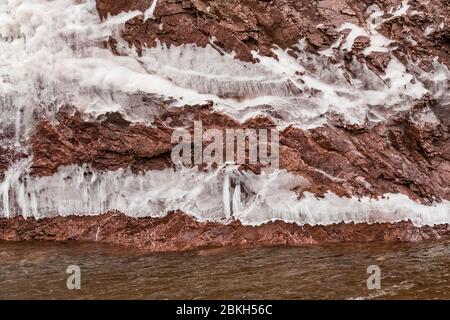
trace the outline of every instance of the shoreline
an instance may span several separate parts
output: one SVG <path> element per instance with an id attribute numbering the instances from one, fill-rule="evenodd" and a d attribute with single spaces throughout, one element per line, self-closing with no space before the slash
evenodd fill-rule
<path id="1" fill-rule="evenodd" d="M 270 222 L 257 226 L 243 225 L 240 221 L 234 220 L 227 224 L 216 222 L 200 222 L 179 211 L 170 213 L 164 217 L 158 218 L 144 217 L 138 218 L 130 217 L 118 212 L 110 212 L 99 215 L 89 216 L 48 217 L 37 220 L 33 218 L 25 218 L 21 216 L 0 219 L 0 240 L 9 241 L 26 241 L 35 240 L 96 242 L 106 244 L 114 244 L 138 249 L 149 252 L 176 252 L 211 249 L 221 249 L 235 247 L 297 246 L 313 244 L 320 244 L 354 242 L 418 242 L 430 239 L 450 239 L 450 224 L 417 227 L 410 221 L 403 221 L 396 223 L 342 223 L 327 225 L 300 225 L 279 221 Z"/>

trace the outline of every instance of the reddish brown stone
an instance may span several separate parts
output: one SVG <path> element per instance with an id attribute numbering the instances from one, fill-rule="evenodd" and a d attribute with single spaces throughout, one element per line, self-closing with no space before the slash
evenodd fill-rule
<path id="1" fill-rule="evenodd" d="M 352 46 L 352 52 L 356 55 L 358 56 L 362 55 L 362 51 L 368 47 L 370 46 L 370 38 L 366 36 L 358 36 L 354 41 L 353 45 Z"/>
<path id="2" fill-rule="evenodd" d="M 153 19 L 144 22 L 143 16 L 139 16 L 127 22 L 123 32 L 123 38 L 140 49 L 144 46 L 154 46 L 157 40 L 168 45 L 179 45 L 189 43 L 194 43 L 204 48 L 214 36 L 214 44 L 218 49 L 236 53 L 236 58 L 247 61 L 255 61 L 250 51 L 255 50 L 263 55 L 273 56 L 271 49 L 278 46 L 284 49 L 294 47 L 301 38 L 306 38 L 311 50 L 325 48 L 335 41 L 337 36 L 332 27 L 344 21 L 358 21 L 355 15 L 349 15 L 349 10 L 356 10 L 361 16 L 364 5 L 355 2 L 352 9 L 343 1 L 325 1 L 313 2 L 308 0 L 270 1 L 248 0 L 216 0 L 212 1 L 190 0 L 159 0 Z M 145 11 L 151 4 L 150 0 L 117 1 L 97 0 L 97 6 L 100 16 L 104 18 L 109 14 L 115 15 L 122 11 L 137 10 Z M 329 27 L 316 28 L 320 23 L 325 23 Z"/>
<path id="3" fill-rule="evenodd" d="M 408 13 L 416 12 L 416 14 L 407 14 L 391 18 L 380 25 L 378 30 L 385 36 L 394 41 L 393 46 L 397 47 L 395 54 L 400 61 L 405 62 L 407 57 L 419 63 L 419 66 L 428 71 L 431 67 L 431 61 L 437 56 L 441 62 L 450 67 L 450 7 L 447 0 L 439 0 L 426 2 L 415 0 L 408 1 L 409 8 Z M 425 32 L 429 27 L 435 30 L 427 35 Z M 383 8 L 390 1 L 382 1 Z"/>
<path id="4" fill-rule="evenodd" d="M 418 13 L 390 17 L 388 12 L 397 9 L 403 3 L 399 0 L 364 1 L 346 0 L 324 0 L 320 1 L 298 0 L 274 0 L 270 1 L 248 0 L 215 0 L 211 1 L 191 0 L 159 0 L 153 19 L 144 22 L 142 15 L 128 21 L 123 31 L 123 38 L 141 50 L 143 46 L 155 46 L 157 40 L 167 45 L 178 45 L 190 43 L 205 47 L 214 36 L 215 40 L 213 44 L 217 49 L 236 53 L 236 58 L 247 61 L 255 61 L 251 53 L 252 49 L 265 56 L 274 56 L 272 49 L 276 46 L 286 49 L 296 50 L 294 46 L 304 37 L 307 41 L 309 51 L 315 52 L 329 47 L 339 36 L 335 29 L 346 21 L 364 26 L 369 16 L 368 6 L 377 5 L 385 14 L 383 18 L 389 18 L 378 28 L 381 33 L 394 41 L 393 45 L 398 47 L 396 55 L 403 62 L 407 56 L 414 60 L 419 60 L 419 64 L 425 69 L 429 69 L 433 56 L 438 56 L 440 61 L 450 66 L 450 44 L 449 40 L 450 13 L 448 3 L 444 0 L 434 1 L 426 4 L 417 0 L 408 1 L 409 11 Z M 112 1 L 108 0 L 97 0 L 97 6 L 100 16 L 104 18 L 109 14 L 115 15 L 123 11 L 136 10 L 146 11 L 153 0 Z M 430 34 L 425 34 L 426 27 L 432 27 L 436 30 Z M 114 49 L 114 41 L 108 44 Z M 376 73 L 379 68 L 374 66 Z"/>
<path id="5" fill-rule="evenodd" d="M 384 73 L 391 59 L 390 53 L 384 52 L 372 51 L 366 58 L 366 62 L 369 68 L 376 73 L 381 74 L 379 73 Z"/>
<path id="6" fill-rule="evenodd" d="M 432 202 L 434 198 L 443 199 L 450 199 L 449 172 L 450 162 L 450 138 L 448 126 L 444 124 L 433 124 L 429 123 L 418 125 L 411 121 L 412 115 L 430 103 L 426 102 L 411 110 L 384 122 L 368 126 L 353 126 L 339 125 L 339 121 L 309 131 L 305 131 L 292 127 L 287 128 L 282 134 L 281 144 L 289 148 L 282 149 L 281 162 L 284 167 L 307 178 L 316 190 L 330 190 L 339 194 L 364 196 L 371 195 L 381 196 L 386 193 L 403 193 L 413 199 L 427 203 Z"/>
<path id="7" fill-rule="evenodd" d="M 56 241 L 66 241 L 70 240 L 85 241 L 91 241 L 136 247 L 147 251 L 180 251 L 230 246 L 299 245 L 342 242 L 402 241 L 407 242 L 413 242 L 429 239 L 450 238 L 450 225 L 439 225 L 432 227 L 416 227 L 409 221 L 392 224 L 388 223 L 362 224 L 348 224 L 342 223 L 325 226 L 298 225 L 279 221 L 271 222 L 255 227 L 242 225 L 239 221 L 233 221 L 228 224 L 213 222 L 199 222 L 180 212 L 172 213 L 162 218 L 132 218 L 119 213 L 112 212 L 97 216 L 77 216 L 46 218 L 38 220 L 31 218 L 16 217 L 9 219 L 0 219 L 0 240 L 19 241 L 37 240 Z"/>
<path id="8" fill-rule="evenodd" d="M 115 170 L 122 167 L 129 167 L 134 170 L 157 169 L 162 169 L 168 166 L 172 145 L 170 141 L 171 135 L 171 130 L 162 125 L 158 127 L 148 127 L 142 124 L 132 124 L 125 121 L 120 114 L 106 114 L 102 119 L 94 120 L 84 120 L 80 113 L 76 112 L 72 117 L 62 111 L 58 115 L 59 123 L 54 125 L 47 121 L 40 122 L 35 129 L 35 134 L 30 138 L 33 151 L 33 158 L 32 173 L 37 176 L 50 175 L 56 172 L 57 168 L 64 165 L 90 163 L 94 168 L 110 170 Z"/>

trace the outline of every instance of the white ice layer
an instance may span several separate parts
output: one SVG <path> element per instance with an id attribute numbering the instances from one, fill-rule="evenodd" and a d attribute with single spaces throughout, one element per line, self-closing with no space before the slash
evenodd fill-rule
<path id="1" fill-rule="evenodd" d="M 200 220 L 227 221 L 232 216 L 246 224 L 255 225 L 274 220 L 281 220 L 300 224 L 323 225 L 342 222 L 397 222 L 409 219 L 417 226 L 450 223 L 450 202 L 446 201 L 428 206 L 419 204 L 400 194 L 386 194 L 384 198 L 376 199 L 364 197 L 359 199 L 340 197 L 332 193 L 327 193 L 324 199 L 319 199 L 309 192 L 300 200 L 292 188 L 308 185 L 305 179 L 282 170 L 277 170 L 256 175 L 250 172 L 239 173 L 234 166 L 225 166 L 213 172 L 200 172 L 195 169 L 149 171 L 144 174 L 134 174 L 127 170 L 108 171 L 103 173 L 84 167 L 74 166 L 62 167 L 52 176 L 37 178 L 19 176 L 20 166 L 25 167 L 30 164 L 23 160 L 6 172 L 6 179 L 1 185 L 1 215 L 6 217 L 18 214 L 26 216 L 43 217 L 57 215 L 94 215 L 115 209 L 134 217 L 143 216 L 161 217 L 169 211 L 179 209 Z"/>

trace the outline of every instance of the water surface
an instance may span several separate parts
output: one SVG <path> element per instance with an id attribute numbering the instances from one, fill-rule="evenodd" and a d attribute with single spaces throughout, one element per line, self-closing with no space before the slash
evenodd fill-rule
<path id="1" fill-rule="evenodd" d="M 369 244 L 343 244 L 320 246 L 290 247 L 269 247 L 261 248 L 213 250 L 178 253 L 143 253 L 134 249 L 90 243 L 66 242 L 0 242 L 0 299 L 103 299 L 107 298 L 128 299 L 325 299 L 450 299 L 450 243 L 441 241 L 416 244 L 373 243 Z M 68 290 L 66 284 L 68 276 L 65 269 L 70 265 L 78 265 L 81 270 L 81 290 Z M 366 283 L 368 277 L 367 270 L 368 265 L 378 265 L 381 270 L 381 290 L 368 290 Z"/>

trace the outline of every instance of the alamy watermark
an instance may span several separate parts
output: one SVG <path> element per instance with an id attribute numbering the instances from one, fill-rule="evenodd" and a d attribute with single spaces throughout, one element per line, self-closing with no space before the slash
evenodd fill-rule
<path id="1" fill-rule="evenodd" d="M 171 142 L 176 144 L 172 150 L 171 155 L 172 162 L 177 165 L 207 165 L 229 163 L 241 165 L 246 164 L 277 168 L 279 167 L 279 132 L 275 129 L 254 128 L 236 129 L 210 129 L 203 131 L 202 121 L 194 121 L 193 135 L 189 130 L 182 128 L 178 128 L 173 131 Z"/>
<path id="2" fill-rule="evenodd" d="M 66 272 L 66 273 L 70 275 L 67 279 L 66 284 L 66 285 L 69 290 L 73 290 L 75 289 L 80 290 L 81 288 L 81 269 L 79 266 L 75 265 L 71 265 L 67 267 Z"/>
<path id="3" fill-rule="evenodd" d="M 381 268 L 377 265 L 369 265 L 367 269 L 367 273 L 370 274 L 366 282 L 368 290 L 380 290 L 381 288 Z"/>

